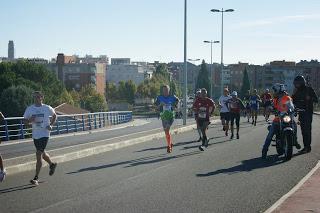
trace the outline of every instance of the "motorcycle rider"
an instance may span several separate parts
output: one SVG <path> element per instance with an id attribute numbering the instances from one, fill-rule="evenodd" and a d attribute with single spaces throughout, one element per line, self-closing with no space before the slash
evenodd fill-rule
<path id="1" fill-rule="evenodd" d="M 308 153 L 311 151 L 312 130 L 313 108 L 313 103 L 318 103 L 318 98 L 312 87 L 306 85 L 306 81 L 304 77 L 300 75 L 298 75 L 294 80 L 293 85 L 294 83 L 295 90 L 292 97 L 293 99 L 293 103 L 295 107 L 304 110 L 301 112 L 299 112 L 299 120 L 301 127 L 301 132 L 302 132 L 304 148 L 300 151 L 301 154 Z"/>
<path id="2" fill-rule="evenodd" d="M 274 94 L 273 105 L 274 109 L 279 113 L 284 112 L 294 112 L 294 106 L 291 97 L 287 94 L 284 83 L 282 84 L 276 83 L 272 88 Z M 264 144 L 263 146 L 262 153 L 262 159 L 266 159 L 269 146 L 270 146 L 273 136 L 276 132 L 277 124 L 278 126 L 280 120 L 279 116 L 275 115 L 275 117 L 270 128 Z M 296 143 L 295 145 L 298 149 L 300 145 Z"/>

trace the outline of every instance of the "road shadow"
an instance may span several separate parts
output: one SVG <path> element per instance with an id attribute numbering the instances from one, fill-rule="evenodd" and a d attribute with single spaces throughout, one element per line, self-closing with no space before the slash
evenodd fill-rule
<path id="1" fill-rule="evenodd" d="M 24 185 L 13 187 L 11 187 L 6 189 L 2 189 L 0 190 L 0 194 L 4 194 L 17 191 L 21 191 L 30 189 L 36 187 L 35 185 L 30 184 L 26 184 Z"/>
<path id="2" fill-rule="evenodd" d="M 102 165 L 98 166 L 94 166 L 80 169 L 76 171 L 65 173 L 68 174 L 74 174 L 84 172 L 99 170 L 123 165 L 124 167 L 122 168 L 127 168 L 142 165 L 151 164 L 180 158 L 194 155 L 202 153 L 199 151 L 195 151 L 191 152 L 177 155 L 173 155 L 163 154 L 145 157 L 132 160 L 124 161 L 116 163 Z"/>
<path id="3" fill-rule="evenodd" d="M 137 151 L 134 152 L 140 152 L 151 151 L 155 151 L 165 149 L 168 147 L 166 146 L 162 146 L 160 147 L 156 147 L 144 149 Z M 198 142 L 196 141 L 198 140 L 195 140 L 191 141 L 183 142 L 173 143 L 174 147 L 176 147 L 190 144 Z"/>
<path id="4" fill-rule="evenodd" d="M 225 169 L 221 169 L 211 172 L 199 174 L 196 174 L 197 177 L 205 177 L 212 176 L 220 174 L 232 174 L 242 172 L 248 172 L 252 171 L 256 169 L 265 168 L 283 163 L 284 162 L 282 158 L 278 157 L 278 155 L 270 155 L 272 156 L 268 156 L 268 158 L 264 160 L 260 157 L 242 161 L 241 164 L 230 168 Z"/>
<path id="5" fill-rule="evenodd" d="M 231 139 L 227 138 L 226 140 L 215 142 L 210 142 L 210 140 L 220 138 L 224 138 L 227 136 L 221 136 L 217 137 L 213 137 L 209 139 L 208 147 L 209 145 L 209 147 L 214 145 L 228 142 L 232 141 Z M 191 146 L 186 146 L 182 148 L 185 150 L 191 149 L 195 148 L 198 148 L 201 144 L 201 143 L 200 141 L 197 145 Z"/>

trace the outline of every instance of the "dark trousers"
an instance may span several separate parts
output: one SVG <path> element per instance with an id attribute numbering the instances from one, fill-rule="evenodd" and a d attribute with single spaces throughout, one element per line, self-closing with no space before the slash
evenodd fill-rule
<path id="1" fill-rule="evenodd" d="M 300 113 L 299 118 L 300 124 L 301 126 L 301 130 L 303 138 L 303 143 L 305 148 L 309 148 L 311 147 L 312 133 L 312 125 L 313 113 L 309 112 L 302 112 L 304 113 Z"/>

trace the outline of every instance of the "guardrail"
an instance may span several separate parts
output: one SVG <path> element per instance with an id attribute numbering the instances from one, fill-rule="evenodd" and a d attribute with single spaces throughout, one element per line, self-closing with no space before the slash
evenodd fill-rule
<path id="1" fill-rule="evenodd" d="M 52 129 L 51 135 L 56 135 L 70 133 L 75 132 L 86 131 L 101 128 L 112 125 L 115 125 L 128 122 L 132 120 L 132 111 L 114 111 L 112 112 L 103 112 L 93 113 L 79 114 L 61 115 L 57 115 L 57 120 Z M 5 118 L 2 125 L 0 125 L 0 140 L 7 141 L 12 140 L 23 139 L 32 137 L 32 130 L 31 125 L 25 125 L 23 117 L 12 117 L 10 118 Z"/>

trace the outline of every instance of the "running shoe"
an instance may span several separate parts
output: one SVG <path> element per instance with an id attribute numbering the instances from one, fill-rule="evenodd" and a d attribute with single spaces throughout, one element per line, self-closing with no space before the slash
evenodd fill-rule
<path id="1" fill-rule="evenodd" d="M 30 180 L 30 183 L 37 186 L 38 184 L 39 186 L 39 181 L 38 177 L 34 177 L 34 179 Z"/>
<path id="2" fill-rule="evenodd" d="M 50 166 L 49 174 L 51 177 L 54 173 L 57 166 L 57 163 L 52 163 Z"/>
<path id="3" fill-rule="evenodd" d="M 200 145 L 202 146 L 199 146 L 199 150 L 202 151 L 204 151 L 204 146 Z"/>
<path id="4" fill-rule="evenodd" d="M 0 182 L 3 182 L 5 180 L 6 176 L 6 170 L 5 169 L 2 171 L 0 171 Z"/>

